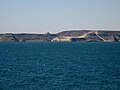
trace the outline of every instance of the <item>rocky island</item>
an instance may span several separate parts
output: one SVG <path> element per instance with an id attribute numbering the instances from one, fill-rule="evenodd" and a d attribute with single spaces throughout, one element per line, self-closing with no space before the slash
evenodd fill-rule
<path id="1" fill-rule="evenodd" d="M 90 30 L 72 30 L 70 31 L 65 31 L 54 34 L 50 34 L 49 32 L 45 34 L 36 34 L 22 33 L 16 34 L 12 33 L 0 34 L 0 42 L 119 42 L 120 40 L 120 31 L 104 31 L 98 30 L 100 31 Z"/>

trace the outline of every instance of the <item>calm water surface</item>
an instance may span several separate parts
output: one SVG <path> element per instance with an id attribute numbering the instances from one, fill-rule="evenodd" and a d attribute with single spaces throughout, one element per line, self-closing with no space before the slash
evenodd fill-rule
<path id="1" fill-rule="evenodd" d="M 49 43 L 45 42 L 47 43 L 0 43 L 0 90 L 120 90 L 120 43 L 99 43 L 97 42 L 93 43 L 89 42 L 85 43 Z"/>

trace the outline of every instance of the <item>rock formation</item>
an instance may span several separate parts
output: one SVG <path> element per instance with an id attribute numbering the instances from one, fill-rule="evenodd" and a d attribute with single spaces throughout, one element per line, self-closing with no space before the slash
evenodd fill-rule
<path id="1" fill-rule="evenodd" d="M 0 42 L 52 42 L 50 41 L 55 42 L 53 41 L 62 42 L 116 42 L 120 41 L 120 31 L 101 31 L 85 30 L 73 30 L 71 31 L 65 31 L 55 34 L 51 34 L 48 32 L 45 34 L 30 34 L 24 33 L 18 34 L 8 33 L 4 34 L 0 34 Z"/>

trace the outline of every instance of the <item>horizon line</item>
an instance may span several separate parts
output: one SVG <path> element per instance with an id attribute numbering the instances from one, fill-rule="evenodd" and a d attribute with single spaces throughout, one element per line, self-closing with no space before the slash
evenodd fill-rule
<path id="1" fill-rule="evenodd" d="M 86 30 L 95 31 L 120 31 L 120 29 L 66 29 L 68 30 L 63 30 L 56 32 L 52 33 L 49 31 L 43 33 L 39 32 L 0 32 L 0 34 L 14 33 L 15 34 L 46 34 L 47 33 L 54 34 L 66 31 L 83 31 L 81 30 L 88 31 Z"/>

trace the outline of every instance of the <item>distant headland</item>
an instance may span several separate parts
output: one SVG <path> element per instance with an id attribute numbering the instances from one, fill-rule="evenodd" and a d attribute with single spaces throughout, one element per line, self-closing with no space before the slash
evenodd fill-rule
<path id="1" fill-rule="evenodd" d="M 70 31 L 65 31 L 54 34 L 50 34 L 48 31 L 46 34 L 37 34 L 21 33 L 16 34 L 12 33 L 0 34 L 0 42 L 119 42 L 120 40 L 120 31 L 106 31 L 98 30 L 100 31 L 90 30 L 72 30 Z"/>

